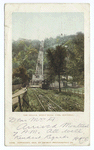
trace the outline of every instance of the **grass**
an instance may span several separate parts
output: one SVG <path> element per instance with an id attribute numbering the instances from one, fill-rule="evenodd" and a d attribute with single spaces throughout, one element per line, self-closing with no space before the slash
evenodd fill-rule
<path id="1" fill-rule="evenodd" d="M 42 111 L 40 104 L 38 102 L 38 100 L 37 100 L 35 95 L 34 94 L 33 90 L 30 88 L 28 88 L 27 91 L 27 93 L 25 97 L 25 101 L 26 101 L 23 106 L 23 111 L 38 111 L 38 110 Z M 27 101 L 28 105 L 26 103 Z"/>
<path id="2" fill-rule="evenodd" d="M 65 92 L 61 91 L 59 94 L 58 90 L 48 90 L 46 93 L 45 90 L 43 90 L 44 94 L 47 95 L 55 102 L 60 106 L 66 111 L 84 111 L 84 96 L 80 94 L 75 94 L 74 92 L 74 94 L 70 92 Z"/>
<path id="3" fill-rule="evenodd" d="M 84 96 L 83 94 L 73 93 L 72 94 L 72 90 L 71 92 L 72 88 L 71 89 L 71 90 L 64 92 L 62 88 L 61 92 L 58 92 L 58 90 L 46 90 L 38 88 L 38 90 L 37 88 L 38 92 L 40 92 L 44 95 L 44 99 L 46 95 L 48 97 L 52 100 L 58 105 L 64 109 L 64 111 L 84 111 Z M 31 88 L 29 88 L 27 89 L 27 93 L 24 97 L 25 101 L 23 104 L 22 111 L 26 111 L 24 112 L 29 111 L 29 112 L 32 111 L 44 111 L 42 107 L 37 99 L 35 94 L 33 93 L 39 94 L 35 92 L 37 91 Z M 44 106 L 48 107 L 47 106 L 47 105 L 46 100 Z M 60 109 L 56 109 L 56 111 L 61 111 Z M 84 89 L 82 88 L 80 88 L 79 91 Z M 20 109 L 16 110 L 19 111 L 19 110 Z"/>

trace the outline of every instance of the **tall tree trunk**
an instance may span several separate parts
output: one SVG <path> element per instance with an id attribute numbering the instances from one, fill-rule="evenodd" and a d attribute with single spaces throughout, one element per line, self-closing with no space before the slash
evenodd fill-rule
<path id="1" fill-rule="evenodd" d="M 58 75 L 59 79 L 59 92 L 61 92 L 60 81 L 60 74 Z"/>

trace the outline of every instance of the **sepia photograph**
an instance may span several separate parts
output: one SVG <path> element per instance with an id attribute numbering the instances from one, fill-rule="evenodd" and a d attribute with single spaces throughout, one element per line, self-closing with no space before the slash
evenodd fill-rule
<path id="1" fill-rule="evenodd" d="M 54 112 L 52 111 L 59 112 L 72 112 L 79 111 L 84 112 L 84 13 L 82 12 L 22 12 L 13 12 L 12 15 L 12 112 L 40 112 L 47 111 Z"/>

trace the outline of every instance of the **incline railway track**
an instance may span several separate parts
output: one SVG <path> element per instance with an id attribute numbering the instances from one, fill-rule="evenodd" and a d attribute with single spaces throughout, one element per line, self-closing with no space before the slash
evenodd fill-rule
<path id="1" fill-rule="evenodd" d="M 33 93 L 41 106 L 44 111 L 58 111 L 56 110 L 60 111 L 64 111 L 64 109 L 62 109 L 62 107 L 57 104 L 48 96 L 47 96 L 36 88 L 31 90 L 33 90 Z"/>

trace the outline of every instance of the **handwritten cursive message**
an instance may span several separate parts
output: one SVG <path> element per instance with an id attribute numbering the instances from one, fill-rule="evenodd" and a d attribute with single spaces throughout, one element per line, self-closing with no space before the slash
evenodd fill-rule
<path id="1" fill-rule="evenodd" d="M 89 139 L 89 138 L 86 133 L 89 129 L 89 124 L 79 123 L 78 124 L 67 122 L 58 122 L 58 118 L 56 117 L 32 117 L 23 119 L 14 117 L 10 117 L 9 120 L 10 126 L 14 127 L 13 128 L 12 136 L 14 141 L 17 140 L 26 141 L 32 140 L 33 142 L 35 141 L 40 143 L 43 142 L 49 142 L 47 143 L 56 142 L 65 142 L 82 144 L 88 141 Z"/>

